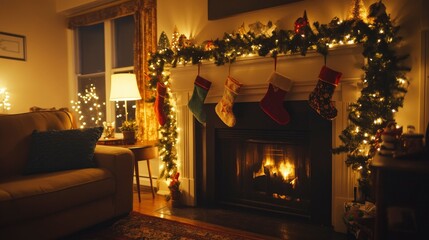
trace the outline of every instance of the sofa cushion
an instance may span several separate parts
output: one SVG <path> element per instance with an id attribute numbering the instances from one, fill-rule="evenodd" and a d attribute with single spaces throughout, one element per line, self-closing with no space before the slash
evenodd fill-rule
<path id="1" fill-rule="evenodd" d="M 55 130 L 62 130 L 71 129 L 74 125 L 71 113 L 64 111 L 43 111 L 39 112 L 31 112 L 15 114 L 0 115 L 0 180 L 5 179 L 23 174 L 27 160 L 28 161 L 31 139 L 31 135 L 34 130 L 42 131 Z"/>
<path id="2" fill-rule="evenodd" d="M 84 168 L 86 169 L 71 170 L 18 177 L 6 181 L 0 182 L 0 225 L 10 224 L 49 215 L 93 201 L 104 198 L 114 193 L 116 188 L 114 177 L 109 170 L 101 168 Z"/>
<path id="3" fill-rule="evenodd" d="M 31 136 L 30 154 L 24 173 L 30 174 L 66 170 L 93 167 L 97 166 L 96 165 L 93 159 L 95 146 L 103 131 L 103 127 L 97 127 L 95 128 L 78 129 L 68 130 L 64 130 L 42 131 L 44 132 L 34 131 Z"/>

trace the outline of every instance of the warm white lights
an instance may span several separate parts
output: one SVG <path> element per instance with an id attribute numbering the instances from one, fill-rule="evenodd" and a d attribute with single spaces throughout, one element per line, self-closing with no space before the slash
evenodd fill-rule
<path id="1" fill-rule="evenodd" d="M 7 88 L 0 88 L 0 106 L 1 112 L 4 112 L 10 110 L 11 106 L 11 104 L 9 102 L 9 98 L 10 98 L 9 94 L 7 90 Z"/>

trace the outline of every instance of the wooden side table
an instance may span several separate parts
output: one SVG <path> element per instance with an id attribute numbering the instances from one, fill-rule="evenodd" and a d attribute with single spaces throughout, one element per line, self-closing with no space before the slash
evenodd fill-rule
<path id="1" fill-rule="evenodd" d="M 138 143 L 131 145 L 124 145 L 122 139 L 103 139 L 99 140 L 97 144 L 104 145 L 109 145 L 117 147 L 121 147 L 130 149 L 134 155 L 134 165 L 136 180 L 137 189 L 139 202 L 141 202 L 140 191 L 139 171 L 138 164 L 139 161 L 147 161 L 147 166 L 152 195 L 153 198 L 155 198 L 155 194 L 153 186 L 150 164 L 149 160 L 158 157 L 158 148 L 151 144 Z"/>
<path id="2" fill-rule="evenodd" d="M 153 186 L 152 177 L 150 168 L 150 164 L 149 160 L 158 157 L 158 148 L 152 145 L 145 145 L 135 144 L 133 145 L 122 145 L 119 147 L 125 147 L 131 150 L 135 156 L 134 160 L 136 180 L 138 196 L 139 202 L 141 202 L 140 191 L 140 187 L 138 162 L 141 161 L 145 161 L 147 162 L 147 166 L 149 177 L 152 195 L 154 199 L 155 198 L 155 194 Z"/>

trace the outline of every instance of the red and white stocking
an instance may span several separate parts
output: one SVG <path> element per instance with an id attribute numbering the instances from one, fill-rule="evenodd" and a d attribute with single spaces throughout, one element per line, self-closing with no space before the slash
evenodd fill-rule
<path id="1" fill-rule="evenodd" d="M 292 87 L 293 83 L 290 79 L 276 72 L 273 72 L 270 77 L 268 81 L 269 85 L 267 92 L 261 101 L 260 106 L 264 112 L 279 124 L 284 125 L 290 122 L 290 116 L 286 109 L 284 108 L 283 104 L 286 93 L 289 92 Z"/>
<path id="2" fill-rule="evenodd" d="M 331 100 L 336 87 L 340 80 L 342 73 L 333 70 L 325 66 L 323 66 L 320 72 L 318 82 L 315 88 L 312 93 L 310 93 L 309 99 L 309 103 L 310 107 L 314 109 L 320 116 L 326 119 L 330 120 L 334 119 L 337 115 L 337 110 L 334 105 L 334 104 Z"/>

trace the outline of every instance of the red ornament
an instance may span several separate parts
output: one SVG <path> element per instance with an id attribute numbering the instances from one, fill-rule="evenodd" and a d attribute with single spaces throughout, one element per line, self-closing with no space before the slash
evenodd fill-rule
<path id="1" fill-rule="evenodd" d="M 296 34 L 301 34 L 301 35 L 305 33 L 305 27 L 309 24 L 306 12 L 305 10 L 304 13 L 303 17 L 298 18 L 295 22 L 295 26 L 294 30 Z"/>
<path id="2" fill-rule="evenodd" d="M 204 45 L 204 50 L 207 51 L 213 50 L 215 47 L 214 42 L 210 40 L 208 40 L 203 43 Z"/>

